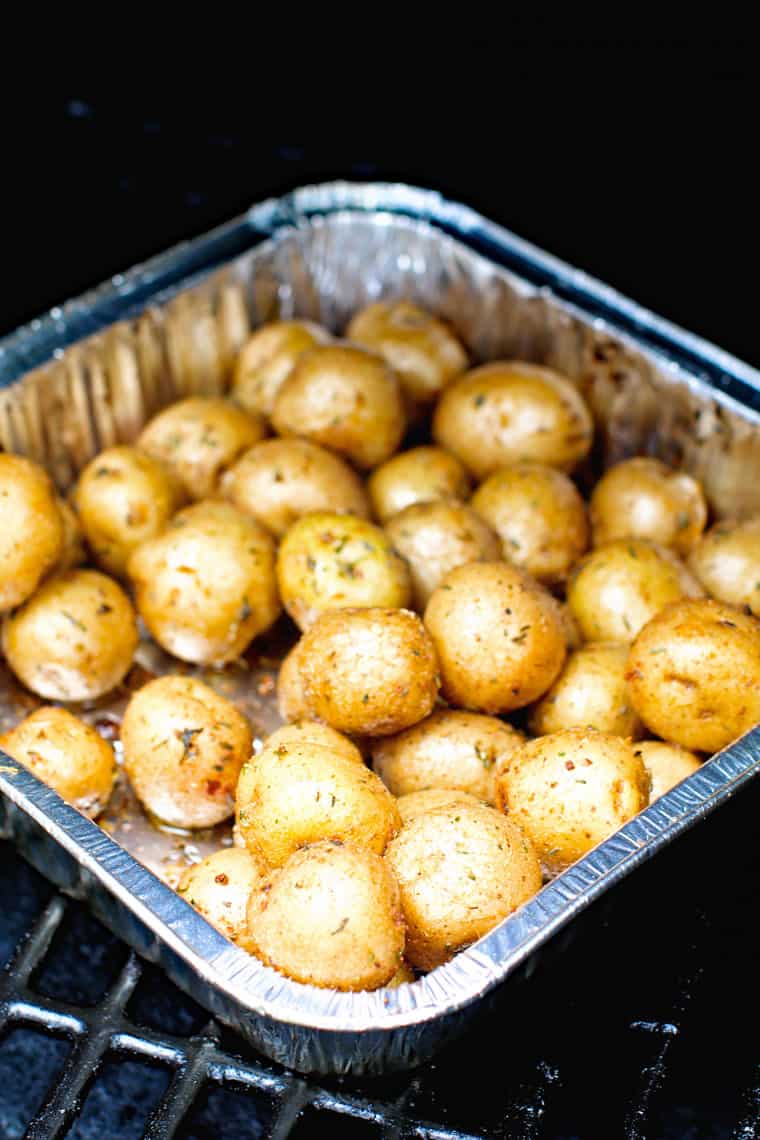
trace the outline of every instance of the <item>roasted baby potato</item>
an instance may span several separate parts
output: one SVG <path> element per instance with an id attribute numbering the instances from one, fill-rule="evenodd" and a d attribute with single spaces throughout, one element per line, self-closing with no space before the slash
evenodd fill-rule
<path id="1" fill-rule="evenodd" d="M 277 704 L 280 717 L 286 722 L 295 722 L 309 720 L 311 715 L 303 690 L 303 683 L 301 678 L 299 657 L 301 645 L 300 640 L 287 654 L 281 663 L 277 680 Z"/>
<path id="2" fill-rule="evenodd" d="M 267 865 L 252 852 L 234 847 L 218 850 L 187 869 L 182 875 L 177 886 L 177 892 L 228 939 L 245 947 L 247 943 L 247 905 L 252 892 L 260 888 L 269 873 Z"/>
<path id="3" fill-rule="evenodd" d="M 270 418 L 277 393 L 299 356 L 306 350 L 329 343 L 332 338 L 328 331 L 320 325 L 306 320 L 281 320 L 265 324 L 253 333 L 239 352 L 234 367 L 230 397 L 249 413 Z"/>
<path id="4" fill-rule="evenodd" d="M 452 499 L 465 500 L 470 496 L 471 482 L 464 467 L 456 457 L 441 448 L 430 446 L 420 446 L 395 455 L 373 471 L 368 480 L 367 487 L 375 515 L 384 522 L 403 509 L 417 503 Z"/>
<path id="5" fill-rule="evenodd" d="M 623 737 L 635 738 L 641 734 L 640 722 L 630 702 L 625 676 L 629 650 L 628 644 L 605 642 L 588 643 L 569 655 L 559 676 L 550 689 L 530 712 L 529 729 L 536 737 L 572 728 L 592 727 L 600 731 Z"/>
<path id="6" fill-rule="evenodd" d="M 266 738 L 263 747 L 271 751 L 283 745 L 289 748 L 293 746 L 315 744 L 339 753 L 348 759 L 360 764 L 365 763 L 362 754 L 358 747 L 347 737 L 328 726 L 319 722 L 308 720 L 301 720 L 296 723 L 285 725 L 275 731 Z"/>
<path id="7" fill-rule="evenodd" d="M 53 483 L 45 471 L 35 463 L 18 455 L 0 454 L 0 497 L 3 507 L 3 524 L 0 536 L 0 612 L 7 612 L 31 596 L 43 577 L 56 566 L 64 548 L 64 524 Z"/>
<path id="8" fill-rule="evenodd" d="M 747 606 L 756 616 L 760 617 L 760 516 L 742 521 L 722 521 L 713 526 L 702 538 L 691 553 L 688 563 L 690 569 L 707 592 L 717 600 L 741 607 Z"/>
<path id="9" fill-rule="evenodd" d="M 450 808 L 458 805 L 483 806 L 484 801 L 466 792 L 447 788 L 427 788 L 423 790 L 408 793 L 397 798 L 397 805 L 403 826 L 418 816 L 439 808 Z"/>
<path id="10" fill-rule="evenodd" d="M 650 804 L 700 767 L 702 762 L 695 754 L 680 746 L 653 740 L 641 741 L 634 746 L 635 753 L 643 762 L 651 778 Z"/>
<path id="11" fill-rule="evenodd" d="M 595 486 L 589 503 L 594 545 L 602 545 L 614 540 L 630 538 L 647 540 L 673 549 L 681 556 L 686 556 L 699 540 L 707 520 L 707 507 L 701 485 L 685 472 L 675 470 L 657 459 L 638 457 L 619 463 L 608 470 Z"/>
<path id="12" fill-rule="evenodd" d="M 76 512 L 66 499 L 58 496 L 57 501 L 63 523 L 63 545 L 55 566 L 55 571 L 62 572 L 76 568 L 86 561 L 84 533 Z"/>

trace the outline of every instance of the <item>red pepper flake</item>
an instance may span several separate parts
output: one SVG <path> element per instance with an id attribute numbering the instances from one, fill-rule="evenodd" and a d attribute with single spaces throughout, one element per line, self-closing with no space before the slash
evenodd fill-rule
<path id="1" fill-rule="evenodd" d="M 569 771 L 570 771 L 574 770 L 575 766 L 574 762 L 571 760 L 567 760 L 565 763 L 565 768 Z"/>
<path id="2" fill-rule="evenodd" d="M 265 674 L 258 683 L 257 688 L 258 694 L 262 696 L 270 695 L 275 689 L 275 681 L 272 674 Z"/>
<path id="3" fill-rule="evenodd" d="M 227 874 L 222 872 L 215 876 L 215 882 L 226 886 L 229 882 L 229 878 Z"/>
<path id="4" fill-rule="evenodd" d="M 217 795 L 222 787 L 222 785 L 220 781 L 214 779 L 206 780 L 206 794 L 210 797 Z"/>

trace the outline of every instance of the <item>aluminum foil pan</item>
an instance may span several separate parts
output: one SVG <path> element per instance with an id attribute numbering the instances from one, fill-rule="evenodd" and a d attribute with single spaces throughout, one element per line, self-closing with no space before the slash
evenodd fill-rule
<path id="1" fill-rule="evenodd" d="M 264 202 L 220 229 L 137 267 L 0 341 L 0 445 L 44 462 L 64 492 L 91 455 L 114 442 L 131 440 L 154 411 L 186 393 L 224 391 L 234 355 L 250 328 L 275 315 L 312 316 L 338 331 L 356 308 L 378 297 L 406 295 L 443 314 L 454 324 L 476 360 L 511 355 L 553 365 L 575 380 L 593 409 L 598 431 L 593 465 L 598 468 L 640 451 L 680 464 L 702 480 L 716 516 L 760 513 L 760 373 L 668 323 L 474 213 L 431 192 L 400 185 L 336 183 L 303 188 L 283 198 Z M 161 964 L 176 982 L 268 1056 L 303 1072 L 370 1074 L 420 1064 L 470 1020 L 496 986 L 515 973 L 530 974 L 539 948 L 598 896 L 725 800 L 754 775 L 760 763 L 760 729 L 754 729 L 648 808 L 543 890 L 474 946 L 413 984 L 371 993 L 343 994 L 294 984 L 230 944 L 159 878 L 173 861 L 192 858 L 221 835 L 185 837 L 156 832 L 124 790 L 102 827 L 86 819 L 13 761 L 0 753 L 1 833 L 14 838 L 28 859 L 61 888 L 89 900 L 96 913 L 142 955 Z M 283 647 L 268 642 L 231 669 L 203 676 L 243 704 L 262 735 L 276 724 L 271 675 Z M 7 675 L 0 675 L 0 723 L 13 723 L 36 702 Z M 170 667 L 154 646 L 142 646 L 130 684 Z M 118 720 L 127 692 L 83 711 L 93 720 Z"/>

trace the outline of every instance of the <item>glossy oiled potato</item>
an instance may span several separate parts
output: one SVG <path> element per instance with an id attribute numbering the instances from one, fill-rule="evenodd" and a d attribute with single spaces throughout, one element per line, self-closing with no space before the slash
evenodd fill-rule
<path id="1" fill-rule="evenodd" d="M 418 816 L 439 808 L 452 808 L 459 805 L 482 806 L 484 801 L 466 792 L 448 788 L 428 788 L 408 793 L 398 797 L 397 805 L 403 826 L 410 822 Z"/>
<path id="2" fill-rule="evenodd" d="M 502 467 L 525 460 L 541 462 L 570 472 L 590 450 L 593 433 L 591 415 L 583 399 L 570 381 L 552 370 L 520 361 L 489 363 L 474 369 L 452 383 L 441 396 L 433 419 L 433 434 L 437 443 L 455 454 L 479 480 Z"/>
<path id="3" fill-rule="evenodd" d="M 181 828 L 203 828 L 212 826 L 229 817 L 233 811 L 235 790 L 241 767 L 251 754 L 252 734 L 247 720 L 237 708 L 207 685 L 189 676 L 168 675 L 149 682 L 133 695 L 124 714 L 121 730 L 125 769 L 137 796 L 150 815 L 162 823 Z"/>
<path id="4" fill-rule="evenodd" d="M 365 520 L 352 516 L 323 512 L 308 515 L 294 524 L 283 538 L 278 551 L 276 571 L 281 600 L 286 610 L 301 629 L 307 629 L 321 613 L 339 608 L 377 606 L 402 609 L 411 602 L 411 586 L 409 570 L 380 528 Z"/>
<path id="5" fill-rule="evenodd" d="M 425 812 L 408 821 L 389 846 L 386 858 L 398 881 L 407 932 L 406 959 L 415 967 L 428 971 L 448 961 L 455 953 L 480 938 L 541 888 L 541 875 L 538 860 L 528 840 L 515 825 L 489 807 L 459 803 Z"/>
<path id="6" fill-rule="evenodd" d="M 453 705 L 494 714 L 522 707 L 534 701 L 548 689 L 560 672 L 566 653 L 565 636 L 556 605 L 546 591 L 521 571 L 505 563 L 470 563 L 454 570 L 433 593 L 425 612 L 425 624 L 438 654 L 443 696 Z"/>
<path id="7" fill-rule="evenodd" d="M 29 460 L 16 455 L 0 454 L 0 502 L 2 506 L 2 529 L 0 533 L 0 612 L 7 611 L 29 598 L 43 577 L 56 565 L 64 547 L 64 523 L 52 482 L 44 470 Z"/>
<path id="8" fill-rule="evenodd" d="M 286 722 L 293 722 L 310 719 L 311 713 L 304 694 L 300 670 L 300 654 L 301 642 L 299 641 L 285 657 L 281 664 L 277 680 L 277 703 L 280 716 Z"/>
<path id="9" fill-rule="evenodd" d="M 739 522 L 725 521 L 717 523 L 703 537 L 691 554 L 688 565 L 706 591 L 717 600 L 741 607 L 746 605 L 756 616 L 760 616 L 760 516 Z"/>
<path id="10" fill-rule="evenodd" d="M 350 739 L 327 725 L 311 720 L 301 720 L 296 723 L 284 725 L 268 736 L 264 742 L 264 749 L 275 750 L 283 745 L 287 747 L 308 744 L 316 744 L 339 753 L 348 759 L 360 764 L 365 763 L 361 751 Z"/>
<path id="11" fill-rule="evenodd" d="M 643 763 L 635 754 L 631 743 L 619 737 L 589 729 L 571 729 L 540 737 L 525 744 L 514 753 L 496 779 L 497 804 L 530 838 L 547 873 L 559 873 L 613 833 L 648 804 L 649 778 Z"/>
<path id="12" fill-rule="evenodd" d="M 62 707 L 39 708 L 9 732 L 0 737 L 0 747 L 41 780 L 55 789 L 62 797 L 86 815 L 95 818 L 107 805 L 116 775 L 116 766 L 112 748 L 93 728 Z"/>
<path id="13" fill-rule="evenodd" d="M 324 511 L 353 514 L 366 519 L 369 515 L 369 503 L 360 479 L 347 463 L 327 450 L 305 440 L 289 439 L 269 439 L 255 445 L 222 477 L 220 488 L 222 495 L 254 518 L 278 539 L 299 519 L 313 512 Z"/>
<path id="14" fill-rule="evenodd" d="M 397 884 L 383 859 L 368 851 L 327 841 L 294 853 L 283 868 L 273 873 L 251 897 L 248 910 L 249 943 L 251 951 L 265 963 L 298 982 L 344 991 L 374 990 L 392 981 L 402 964 L 405 934 Z"/>
<path id="15" fill-rule="evenodd" d="M 403 509 L 417 503 L 454 499 L 464 500 L 469 497 L 471 482 L 464 467 L 456 457 L 441 448 L 430 446 L 420 446 L 397 454 L 373 471 L 368 480 L 367 487 L 375 515 L 384 522 Z"/>
<path id="16" fill-rule="evenodd" d="M 606 472 L 595 487 L 590 500 L 590 510 L 594 544 L 599 545 L 618 539 L 631 538 L 645 539 L 671 548 L 685 556 L 698 541 L 707 520 L 707 507 L 701 486 L 694 478 L 655 459 L 640 457 L 619 463 Z"/>
<path id="17" fill-rule="evenodd" d="M 397 448 L 405 431 L 406 420 L 401 389 L 397 377 L 381 358 L 356 347 L 344 345 L 312 349 L 300 357 L 280 389 L 275 402 L 272 419 L 276 431 L 280 436 L 306 438 L 343 455 L 360 468 L 371 468 L 387 459 Z"/>
<path id="18" fill-rule="evenodd" d="M 314 322 L 303 320 L 282 320 L 269 323 L 256 330 L 241 349 L 234 366 L 230 397 L 248 412 L 270 417 L 277 392 L 298 358 L 304 351 L 329 342 L 332 338 L 326 329 Z"/>
<path id="19" fill-rule="evenodd" d="M 275 549 L 273 539 L 259 524 L 228 502 L 208 501 L 182 509 L 162 533 L 139 546 L 128 562 L 128 574 L 134 586 L 138 610 L 153 637 L 162 647 L 181 659 L 192 662 L 220 664 L 237 658 L 255 636 L 269 628 L 281 612 L 275 578 Z"/>
<path id="20" fill-rule="evenodd" d="M 388 735 L 403 730 L 427 716 L 433 708 L 439 688 L 438 665 L 435 649 L 420 619 L 410 611 L 371 608 L 332 611 L 323 614 L 303 636 L 297 657 L 305 701 L 311 715 L 350 735 Z"/>
<path id="21" fill-rule="evenodd" d="M 549 584 L 562 582 L 570 569 L 585 551 L 588 544 L 588 528 L 585 505 L 574 483 L 562 472 L 543 464 L 524 462 L 500 469 L 486 479 L 472 497 L 471 506 L 495 531 L 501 542 L 503 557 L 509 562 L 520 567 L 540 581 Z"/>
<path id="22" fill-rule="evenodd" d="M 711 752 L 719 750 L 760 721 L 760 621 L 731 606 L 710 600 L 685 600 L 669 606 L 645 625 L 632 645 L 627 668 L 627 676 L 632 703 L 643 721 L 656 735 L 690 749 Z"/>
<path id="23" fill-rule="evenodd" d="M 630 702 L 625 674 L 630 645 L 610 642 L 597 642 L 587 644 L 570 654 L 559 676 L 552 687 L 531 711 L 529 722 L 530 732 L 538 736 L 578 727 L 590 727 L 618 736 L 634 738 L 641 734 L 641 724 Z"/>
<path id="24" fill-rule="evenodd" d="M 130 667 L 138 641 L 136 618 L 128 597 L 112 579 L 97 571 L 77 569 L 56 576 L 46 581 L 27 602 L 5 618 L 2 634 L 3 649 L 11 669 L 29 689 L 50 700 L 84 701 L 96 698 L 108 692 L 120 683 Z"/>
<path id="25" fill-rule="evenodd" d="M 694 753 L 680 746 L 652 740 L 638 742 L 634 748 L 635 753 L 643 762 L 651 778 L 650 803 L 654 801 L 700 767 L 702 762 Z"/>
<path id="26" fill-rule="evenodd" d="M 270 871 L 262 859 L 249 851 L 234 847 L 216 851 L 187 869 L 180 877 L 177 888 L 179 894 L 225 936 L 245 947 L 247 943 L 247 906 L 252 892 L 260 888 Z"/>

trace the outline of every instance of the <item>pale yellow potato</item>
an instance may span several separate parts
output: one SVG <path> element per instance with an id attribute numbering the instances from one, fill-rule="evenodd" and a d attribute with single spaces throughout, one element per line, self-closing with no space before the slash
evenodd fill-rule
<path id="1" fill-rule="evenodd" d="M 381 528 L 355 516 L 321 512 L 303 517 L 291 527 L 279 546 L 276 567 L 278 587 L 283 606 L 301 630 L 307 629 L 324 612 L 342 608 L 375 606 L 402 609 L 411 603 L 412 591 L 409 570 Z"/>
<path id="2" fill-rule="evenodd" d="M 280 716 L 286 722 L 295 722 L 310 719 L 312 714 L 305 698 L 301 676 L 299 659 L 301 644 L 300 640 L 287 654 L 280 665 L 277 681 L 277 703 Z"/>
<path id="3" fill-rule="evenodd" d="M 492 714 L 502 713 L 530 704 L 547 691 L 559 673 L 566 655 L 565 635 L 555 602 L 539 584 L 515 567 L 499 562 L 482 562 L 462 566 L 450 573 L 432 595 L 425 612 L 424 621 L 439 657 L 442 694 L 451 705 Z"/>
<path id="4" fill-rule="evenodd" d="M 252 892 L 260 888 L 269 873 L 269 867 L 252 852 L 234 847 L 218 850 L 185 870 L 176 887 L 177 892 L 209 922 L 230 940 L 247 948 L 247 906 Z"/>
<path id="5" fill-rule="evenodd" d="M 63 523 L 63 545 L 55 566 L 56 571 L 63 572 L 76 568 L 86 561 L 87 554 L 85 548 L 84 534 L 80 522 L 74 509 L 66 499 L 58 496 L 57 501 Z"/>
<path id="6" fill-rule="evenodd" d="M 541 888 L 541 872 L 535 852 L 525 835 L 510 821 L 490 807 L 459 803 L 430 810 L 411 819 L 389 846 L 386 859 L 398 880 L 407 932 L 406 959 L 418 969 L 430 970 L 450 960 L 459 951 L 476 941 L 536 893 Z"/>
<path id="7" fill-rule="evenodd" d="M 490 526 L 500 539 L 504 558 L 547 585 L 564 582 L 570 569 L 584 553 L 588 545 L 588 526 L 585 504 L 573 481 L 562 472 L 544 464 L 523 462 L 502 468 L 490 475 L 476 491 L 471 500 L 471 506 Z"/>
<path id="8" fill-rule="evenodd" d="M 85 815 L 95 819 L 106 806 L 111 794 L 117 771 L 112 747 L 94 729 L 67 710 L 59 707 L 45 707 L 36 710 L 10 731 L 0 737 L 0 747 Z"/>
<path id="9" fill-rule="evenodd" d="M 366 483 L 374 513 L 383 523 L 403 509 L 417 503 L 453 499 L 464 500 L 468 498 L 471 490 L 471 481 L 464 467 L 456 457 L 441 448 L 433 446 L 420 446 L 395 455 L 373 471 Z"/>
<path id="10" fill-rule="evenodd" d="M 41 466 L 18 455 L 0 454 L 0 503 L 2 507 L 2 529 L 0 533 L 0 613 L 14 608 L 31 596 L 44 576 L 56 566 L 64 547 L 64 524 L 53 483 Z"/>
<path id="11" fill-rule="evenodd" d="M 397 805 L 403 827 L 418 816 L 440 808 L 453 808 L 459 805 L 483 806 L 484 801 L 466 792 L 449 788 L 432 787 L 417 791 L 407 793 L 397 798 Z"/>
<path id="12" fill-rule="evenodd" d="M 398 378 L 381 358 L 355 346 L 339 344 L 313 349 L 301 356 L 280 388 L 271 419 L 279 436 L 305 438 L 339 453 L 361 469 L 375 467 L 395 452 L 405 431 L 406 421 L 402 394 Z"/>
<path id="13" fill-rule="evenodd" d="M 551 598 L 554 608 L 563 631 L 568 651 L 576 650 L 584 644 L 584 639 L 576 619 L 566 602 L 562 602 L 552 595 Z"/>
<path id="14" fill-rule="evenodd" d="M 570 472 L 589 452 L 594 434 L 590 412 L 579 392 L 569 380 L 550 369 L 519 361 L 498 361 L 477 367 L 453 382 L 442 394 L 433 418 L 433 437 L 438 444 L 455 454 L 479 481 L 505 465 L 527 460 L 548 464 Z"/>
<path id="15" fill-rule="evenodd" d="M 741 607 L 747 606 L 756 616 L 760 617 L 760 516 L 741 521 L 722 521 L 716 524 L 704 535 L 690 555 L 688 563 L 690 569 L 710 596 L 717 600 Z"/>
<path id="16" fill-rule="evenodd" d="M 137 608 L 152 636 L 162 647 L 180 659 L 196 663 L 221 664 L 241 656 L 253 638 L 268 629 L 281 613 L 275 578 L 275 546 L 272 538 L 257 522 L 231 504 L 220 501 L 207 501 L 189 506 L 176 514 L 162 533 L 140 545 L 129 559 L 128 573 L 134 587 Z"/>
<path id="17" fill-rule="evenodd" d="M 245 451 L 264 437 L 266 430 L 263 418 L 247 412 L 223 398 L 195 396 L 172 404 L 151 419 L 138 437 L 137 446 L 165 466 L 180 484 L 189 498 L 199 500 L 215 494 L 221 476 Z"/>
<path id="18" fill-rule="evenodd" d="M 301 720 L 296 723 L 284 725 L 269 735 L 263 743 L 264 749 L 275 750 L 283 745 L 289 748 L 294 745 L 315 744 L 339 753 L 348 759 L 360 764 L 364 764 L 364 759 L 360 750 L 349 738 L 329 726 L 313 720 Z"/>
<path id="19" fill-rule="evenodd" d="M 77 568 L 48 579 L 26 603 L 5 618 L 2 633 L 2 645 L 9 666 L 20 680 L 32 691 L 49 700 L 82 701 L 99 697 L 117 687 L 129 670 L 138 641 L 136 617 L 129 598 L 114 580 L 97 571 Z"/>
<path id="20" fill-rule="evenodd" d="M 642 727 L 638 717 L 631 704 L 625 677 L 629 648 L 628 644 L 608 642 L 590 642 L 569 655 L 559 676 L 552 687 L 532 709 L 528 721 L 530 731 L 533 735 L 540 736 L 572 728 L 591 727 L 603 732 L 634 739 L 641 735 Z"/>
<path id="21" fill-rule="evenodd" d="M 459 566 L 478 561 L 493 561 L 500 557 L 500 546 L 496 535 L 477 513 L 465 504 L 450 500 L 419 503 L 409 506 L 389 519 L 385 525 L 386 532 L 393 545 L 409 566 L 415 607 L 423 611 L 433 592 L 453 569 Z"/>
<path id="22" fill-rule="evenodd" d="M 163 824 L 190 829 L 211 827 L 233 814 L 235 791 L 240 770 L 252 752 L 252 732 L 247 719 L 234 705 L 201 681 L 189 676 L 167 675 L 149 682 L 133 695 L 124 714 L 121 730 L 125 770 L 137 797 L 151 816 Z"/>
<path id="23" fill-rule="evenodd" d="M 620 737 L 590 729 L 577 728 L 554 733 L 529 741 L 516 751 L 498 775 L 496 782 L 497 805 L 525 832 L 534 845 L 545 871 L 551 875 L 561 872 L 613 833 L 648 804 L 649 776 L 641 759 L 635 755 L 633 745 Z"/>
<path id="24" fill-rule="evenodd" d="M 270 418 L 277 393 L 299 357 L 304 351 L 330 342 L 332 338 L 329 332 L 319 324 L 306 320 L 281 320 L 267 323 L 254 332 L 240 350 L 235 362 L 232 379 L 231 398 L 248 412 Z"/>
<path id="25" fill-rule="evenodd" d="M 670 744 L 660 741 L 649 740 L 641 741 L 634 746 L 634 752 L 643 762 L 651 778 L 650 804 L 695 771 L 701 767 L 701 760 L 692 752 L 677 745 Z"/>
<path id="26" fill-rule="evenodd" d="M 342 991 L 373 990 L 392 982 L 403 963 L 405 932 L 398 887 L 383 858 L 369 851 L 326 841 L 294 853 L 282 868 L 272 873 L 259 890 L 252 892 L 248 909 L 249 944 L 252 952 L 263 962 L 296 981 Z"/>
<path id="27" fill-rule="evenodd" d="M 711 600 L 700 599 L 677 602 L 664 609 L 645 625 L 631 647 L 626 673 L 633 705 L 646 726 L 656 735 L 689 749 L 708 752 L 718 751 L 760 721 L 760 621 L 731 606 Z"/>
<path id="28" fill-rule="evenodd" d="M 681 556 L 686 556 L 699 540 L 707 520 L 707 506 L 701 486 L 698 481 L 684 472 L 675 470 L 657 459 L 638 457 L 620 463 L 609 469 L 595 486 L 589 503 L 594 545 L 601 545 L 617 539 L 633 538 L 648 540 L 673 549 Z"/>

